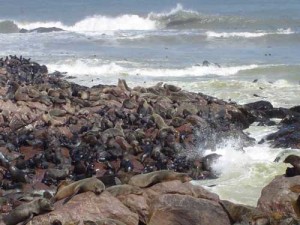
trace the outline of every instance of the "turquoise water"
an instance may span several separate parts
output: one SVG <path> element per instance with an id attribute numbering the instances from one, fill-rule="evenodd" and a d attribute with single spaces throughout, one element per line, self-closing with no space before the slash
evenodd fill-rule
<path id="1" fill-rule="evenodd" d="M 300 78 L 300 0 L 294 0 L 217 0 L 157 1 L 135 0 L 125 1 L 87 0 L 57 1 L 36 0 L 28 1 L 14 0 L 4 1 L 0 0 L 0 57 L 10 54 L 22 55 L 47 65 L 50 71 L 58 70 L 74 77 L 73 81 L 89 86 L 101 83 L 116 84 L 118 78 L 125 78 L 130 86 L 141 85 L 148 86 L 160 81 L 176 84 L 187 90 L 209 94 L 227 100 L 235 101 L 242 104 L 259 100 L 268 100 L 276 107 L 288 107 L 299 104 L 300 88 L 299 84 Z M 220 179 L 211 182 L 218 185 L 211 189 L 218 193 L 224 198 L 239 202 L 255 205 L 261 189 L 265 185 L 276 175 L 284 171 L 285 165 L 273 163 L 274 158 L 281 150 L 271 149 L 267 142 L 264 146 L 256 145 L 248 149 L 244 153 L 232 151 L 231 143 L 237 140 L 228 140 L 216 150 L 225 157 L 215 167 L 223 171 Z M 16 33 L 20 29 L 34 29 L 40 27 L 56 27 L 65 30 L 60 32 L 42 33 Z M 254 126 L 250 129 L 257 141 L 269 132 L 268 128 Z M 248 162 L 236 168 L 236 161 L 246 158 Z M 203 65 L 203 60 L 208 60 L 210 65 Z M 237 193 L 236 187 L 238 184 L 242 185 Z M 205 153 L 206 149 L 198 149 Z"/>

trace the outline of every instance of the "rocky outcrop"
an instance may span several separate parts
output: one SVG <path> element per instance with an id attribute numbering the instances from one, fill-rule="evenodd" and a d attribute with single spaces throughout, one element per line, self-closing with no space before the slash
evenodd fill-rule
<path id="1" fill-rule="evenodd" d="M 108 218 L 115 219 L 121 221 L 125 224 L 218 224 L 230 224 L 229 218 L 219 203 L 219 199 L 217 195 L 209 192 L 200 186 L 195 186 L 188 182 L 183 183 L 179 180 L 173 180 L 159 183 L 147 188 L 137 189 L 128 185 L 125 192 L 122 186 L 116 186 L 117 189 L 120 188 L 118 192 L 109 189 L 98 196 L 91 192 L 88 192 L 74 196 L 72 199 L 65 204 L 62 204 L 63 200 L 59 201 L 55 204 L 55 210 L 49 213 L 37 216 L 32 220 L 32 224 L 49 224 L 54 221 L 59 221 L 63 224 L 72 221 L 81 223 L 85 221 L 97 221 Z M 109 193 L 112 191 L 113 195 Z"/>
<path id="2" fill-rule="evenodd" d="M 151 87 L 128 87 L 124 80 L 120 80 L 116 86 L 100 85 L 89 88 L 72 83 L 62 79 L 63 75 L 59 71 L 49 75 L 47 67 L 31 61 L 22 57 L 10 56 L 0 60 L 0 147 L 6 148 L 4 156 L 7 160 L 16 159 L 12 164 L 27 174 L 30 182 L 56 186 L 62 178 L 59 174 L 64 174 L 63 178 L 68 178 L 76 180 L 96 175 L 107 181 L 106 185 L 114 184 L 112 177 L 117 177 L 121 180 L 126 179 L 135 174 L 167 169 L 179 172 L 186 172 L 195 179 L 203 179 L 207 177 L 215 177 L 197 150 L 199 147 L 215 149 L 217 144 L 230 137 L 242 140 L 243 145 L 250 145 L 254 141 L 244 133 L 243 129 L 249 126 L 250 122 L 238 105 L 230 103 L 199 93 L 194 93 L 182 90 L 174 85 L 160 83 Z M 4 189 L 14 188 L 15 181 L 6 175 Z M 40 174 L 46 174 L 41 180 L 34 174 L 36 169 L 40 170 Z M 49 170 L 56 171 L 58 175 L 48 176 Z M 4 167 L 3 171 L 10 171 Z"/>
<path id="3" fill-rule="evenodd" d="M 281 176 L 277 176 L 271 183 L 264 187 L 261 193 L 261 196 L 258 201 L 258 208 L 265 212 L 270 214 L 276 217 L 292 217 L 296 218 L 300 216 L 299 212 L 300 206 L 297 200 L 299 196 L 300 192 L 300 176 L 289 177 Z"/>
<path id="4" fill-rule="evenodd" d="M 165 194 L 159 196 L 152 201 L 150 212 L 150 219 L 147 225 L 154 225 L 158 224 L 163 225 L 203 225 L 217 225 L 221 224 L 225 225 L 229 225 L 230 221 L 226 213 L 218 203 L 204 199 L 197 199 L 190 196 L 181 195 L 177 194 Z"/>
<path id="5" fill-rule="evenodd" d="M 139 218 L 137 214 L 132 212 L 126 207 L 117 199 L 112 196 L 107 192 L 103 192 L 102 194 L 98 196 L 91 192 L 87 192 L 82 194 L 74 196 L 68 203 L 63 205 L 63 200 L 56 203 L 55 206 L 55 210 L 50 213 L 34 217 L 32 224 L 48 225 L 49 224 L 56 220 L 61 221 L 62 225 L 68 222 L 81 222 L 89 220 L 94 221 L 103 219 L 108 218 L 114 219 L 122 221 L 125 225 L 138 225 Z"/>
<path id="6" fill-rule="evenodd" d="M 77 180 L 95 176 L 103 181 L 107 187 L 122 183 L 126 185 L 133 175 L 162 170 L 169 170 L 186 173 L 194 179 L 216 178 L 211 166 L 221 156 L 214 154 L 205 157 L 197 152 L 198 148 L 213 149 L 225 139 L 234 138 L 241 140 L 241 148 L 253 144 L 254 140 L 242 131 L 255 121 L 263 126 L 274 125 L 271 118 L 281 118 L 280 130 L 266 138 L 275 147 L 287 147 L 300 148 L 299 141 L 299 106 L 289 109 L 275 108 L 268 102 L 262 101 L 241 106 L 234 103 L 229 103 L 203 94 L 185 91 L 173 85 L 160 83 L 151 87 L 128 87 L 125 80 L 119 80 L 118 85 L 99 85 L 89 88 L 63 80 L 63 74 L 59 72 L 48 74 L 47 67 L 22 57 L 10 56 L 0 60 L 0 172 L 2 203 L 0 210 L 5 214 L 10 212 L 15 205 L 23 204 L 18 197 L 34 198 L 34 191 L 50 190 L 54 192 L 62 179 Z M 298 217 L 298 184 L 295 178 L 275 178 L 279 181 L 274 187 L 270 184 L 272 190 L 263 192 L 258 209 L 220 201 L 217 195 L 208 192 L 202 188 L 176 180 L 143 186 L 142 194 L 137 192 L 118 195 L 111 194 L 107 191 L 99 196 L 89 193 L 78 194 L 66 204 L 56 203 L 56 210 L 48 214 L 38 216 L 33 219 L 33 224 L 48 224 L 54 220 L 65 222 L 88 221 L 100 221 L 107 218 L 113 218 L 127 224 L 185 224 L 185 220 L 192 224 L 228 224 L 257 221 L 251 216 L 259 214 L 256 210 L 271 214 L 277 220 L 293 218 Z M 27 193 L 15 193 L 18 188 Z M 259 223 L 264 223 L 266 218 L 262 217 Z"/>

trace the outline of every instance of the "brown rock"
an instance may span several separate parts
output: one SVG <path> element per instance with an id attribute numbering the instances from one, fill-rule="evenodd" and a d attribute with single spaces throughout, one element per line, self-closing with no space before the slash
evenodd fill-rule
<path id="1" fill-rule="evenodd" d="M 269 223 L 269 217 L 265 214 L 259 210 L 253 207 L 245 205 L 239 204 L 235 204 L 231 202 L 224 200 L 220 202 L 220 203 L 230 218 L 231 221 L 235 223 L 250 224 L 268 225 Z"/>
<path id="2" fill-rule="evenodd" d="M 211 200 L 216 202 L 220 201 L 218 195 L 210 192 L 206 190 L 202 187 L 199 185 L 194 185 L 189 182 L 182 183 L 182 182 L 178 180 L 173 180 L 175 181 L 171 181 L 159 183 L 147 189 L 146 192 L 150 198 L 152 198 L 156 195 L 169 194 L 175 194 L 173 193 L 184 195 L 188 195 L 197 198 L 201 198 Z"/>
<path id="3" fill-rule="evenodd" d="M 138 214 L 139 216 L 139 220 L 146 224 L 147 221 L 149 217 L 149 207 L 146 200 L 145 196 L 141 195 L 128 194 L 130 195 L 123 196 L 119 196 L 118 199 L 127 207 L 133 212 Z"/>
<path id="4" fill-rule="evenodd" d="M 14 131 L 20 129 L 22 127 L 26 126 L 26 123 L 21 119 L 20 115 L 16 114 L 11 118 L 9 125 L 10 128 Z"/>
<path id="5" fill-rule="evenodd" d="M 204 199 L 197 199 L 190 196 L 181 195 L 177 194 L 166 194 L 159 196 L 152 201 L 151 206 L 150 212 L 151 216 L 148 225 L 213 225 L 230 225 L 229 219 L 227 215 L 219 204 L 215 202 Z"/>
<path id="6" fill-rule="evenodd" d="M 261 196 L 258 201 L 258 208 L 265 212 L 272 214 L 280 215 L 283 217 L 290 216 L 297 217 L 297 213 L 295 211 L 295 204 L 298 197 L 299 193 L 292 191 L 296 185 L 300 185 L 300 176 L 289 177 L 281 176 L 277 176 L 271 183 L 264 187 L 261 193 Z"/>
<path id="7" fill-rule="evenodd" d="M 95 221 L 106 218 L 113 218 L 119 220 L 123 222 L 127 225 L 138 225 L 138 215 L 132 212 L 126 207 L 116 198 L 112 197 L 108 192 L 104 192 L 98 196 L 91 192 L 87 192 L 75 196 L 67 203 L 63 206 L 63 199 L 55 204 L 55 210 L 49 213 L 35 217 L 34 217 L 32 221 L 32 225 L 47 225 L 56 219 L 61 221 L 63 225 L 64 223 L 71 221 L 80 221 L 82 222 L 88 220 Z"/>

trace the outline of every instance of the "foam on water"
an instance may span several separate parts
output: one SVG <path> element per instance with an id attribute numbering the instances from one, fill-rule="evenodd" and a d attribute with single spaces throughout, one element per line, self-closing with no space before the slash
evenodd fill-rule
<path id="1" fill-rule="evenodd" d="M 236 150 L 236 145 L 239 144 L 239 140 L 228 140 L 221 144 L 214 153 L 209 150 L 204 151 L 204 155 L 215 153 L 222 155 L 219 159 L 213 166 L 214 170 L 220 174 L 218 179 L 213 180 L 195 181 L 193 183 L 204 185 L 210 190 L 220 195 L 220 198 L 239 203 L 247 204 L 255 206 L 260 195 L 262 188 L 268 184 L 277 175 L 284 174 L 285 170 L 287 166 L 281 162 L 274 162 L 275 159 L 284 149 L 274 149 L 269 147 L 268 143 L 260 145 L 257 144 L 250 147 L 244 148 L 244 151 Z M 248 130 L 251 134 L 258 141 L 263 137 L 269 133 L 276 131 L 276 127 L 260 127 L 253 125 Z"/>
<path id="2" fill-rule="evenodd" d="M 293 34 L 296 33 L 289 28 L 287 29 L 278 29 L 277 32 L 264 32 L 260 31 L 256 32 L 221 32 L 207 31 L 206 34 L 208 38 L 248 38 L 253 38 L 262 37 L 268 35 L 276 35 L 274 34 L 285 35 Z"/>
<path id="3" fill-rule="evenodd" d="M 188 67 L 175 69 L 169 68 L 155 68 L 137 67 L 133 68 L 121 66 L 114 62 L 106 64 L 99 64 L 84 62 L 81 60 L 77 60 L 73 61 L 63 62 L 56 64 L 49 64 L 48 66 L 50 70 L 57 70 L 70 73 L 68 75 L 87 75 L 85 74 L 94 75 L 101 75 L 109 74 L 118 76 L 120 74 L 125 74 L 133 76 L 144 76 L 155 77 L 170 76 L 174 77 L 195 76 L 215 75 L 222 76 L 227 76 L 236 74 L 241 71 L 246 70 L 250 70 L 259 67 L 259 65 L 246 65 L 236 66 L 220 67 L 216 65 L 204 66 L 199 65 Z"/>
<path id="4" fill-rule="evenodd" d="M 55 27 L 60 28 L 64 30 L 69 31 L 81 33 L 89 32 L 96 33 L 100 32 L 101 35 L 105 31 L 128 30 L 152 30 L 156 29 L 156 22 L 148 18 L 144 18 L 140 16 L 134 14 L 130 15 L 125 14 L 117 17 L 109 17 L 100 15 L 96 15 L 88 17 L 70 26 L 66 25 L 59 21 L 39 22 L 15 22 L 19 28 L 29 29 L 27 30 L 35 29 L 40 27 L 44 27 L 48 28 L 51 27 Z"/>

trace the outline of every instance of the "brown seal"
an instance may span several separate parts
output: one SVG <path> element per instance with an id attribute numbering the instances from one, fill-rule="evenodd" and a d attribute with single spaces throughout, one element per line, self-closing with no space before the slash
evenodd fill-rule
<path id="1" fill-rule="evenodd" d="M 126 184 L 122 184 L 124 185 L 115 185 L 108 188 L 105 190 L 107 191 L 112 195 L 115 197 L 119 196 L 120 195 L 124 195 L 133 194 L 140 195 L 142 194 L 142 190 L 139 187 Z"/>
<path id="2" fill-rule="evenodd" d="M 91 191 L 98 195 L 98 194 L 102 193 L 105 189 L 105 185 L 98 179 L 95 177 L 90 177 L 92 178 L 88 178 L 84 179 L 68 184 L 65 182 L 59 185 L 56 193 L 54 197 L 53 196 L 53 201 L 57 201 L 62 199 L 67 198 L 65 202 L 63 203 L 65 203 L 78 193 L 82 193 L 84 192 Z"/>
<path id="3" fill-rule="evenodd" d="M 288 156 L 287 156 L 283 162 L 285 163 L 289 163 L 294 167 L 290 168 L 287 168 L 286 170 L 286 174 L 284 174 L 288 177 L 292 177 L 295 176 L 300 175 L 300 157 L 296 155 L 290 155 Z"/>
<path id="4" fill-rule="evenodd" d="M 126 225 L 126 224 L 118 220 L 106 218 L 105 219 L 101 219 L 94 222 L 95 221 L 84 221 L 83 224 L 86 225 Z"/>
<path id="5" fill-rule="evenodd" d="M 23 225 L 24 224 L 28 223 L 33 217 L 33 216 L 41 214 L 41 213 L 54 210 L 54 207 L 50 200 L 45 198 L 40 198 L 35 200 L 28 203 L 23 204 L 17 207 L 11 212 L 6 216 L 4 216 L 3 220 L 6 225 L 15 225 L 19 223 L 24 221 Z"/>
<path id="6" fill-rule="evenodd" d="M 129 184 L 135 186 L 145 188 L 143 187 L 148 187 L 158 183 L 163 182 L 175 180 L 179 180 L 182 182 L 187 182 L 192 180 L 187 173 L 178 173 L 173 171 L 167 170 L 161 170 L 159 171 L 155 171 L 150 173 L 137 175 L 132 177 L 131 178 L 128 183 Z"/>

